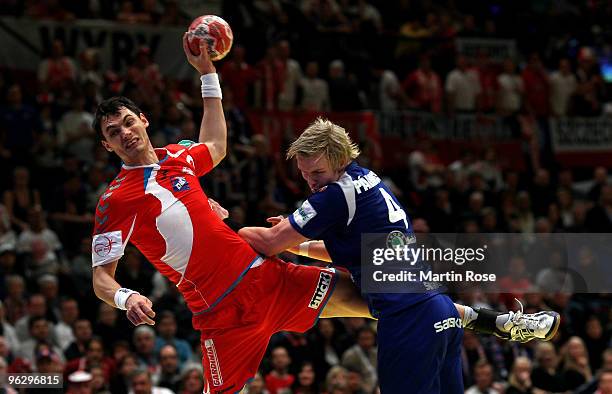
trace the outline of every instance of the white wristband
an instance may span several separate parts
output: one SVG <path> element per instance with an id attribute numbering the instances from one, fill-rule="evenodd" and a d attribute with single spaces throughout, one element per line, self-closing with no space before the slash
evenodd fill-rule
<path id="1" fill-rule="evenodd" d="M 306 256 L 304 257 L 309 257 L 309 255 L 310 241 L 308 241 L 301 243 L 299 246 L 299 255 Z"/>
<path id="2" fill-rule="evenodd" d="M 219 81 L 218 74 L 214 73 L 211 73 L 200 76 L 201 84 L 201 93 L 203 98 L 222 98 L 222 93 Z"/>
<path id="3" fill-rule="evenodd" d="M 141 294 L 133 290 L 125 288 L 121 288 L 116 291 L 116 292 L 114 296 L 114 300 L 116 307 L 123 310 L 127 310 L 126 305 L 127 299 L 133 294 Z"/>

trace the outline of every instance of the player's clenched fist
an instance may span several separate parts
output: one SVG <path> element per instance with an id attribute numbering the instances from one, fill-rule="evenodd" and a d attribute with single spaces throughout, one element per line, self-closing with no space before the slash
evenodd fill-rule
<path id="1" fill-rule="evenodd" d="M 127 317 L 133 324 L 137 326 L 143 324 L 155 325 L 153 318 L 155 317 L 155 313 L 152 309 L 152 302 L 146 297 L 136 293 L 131 295 L 130 295 L 126 302 L 127 313 Z"/>

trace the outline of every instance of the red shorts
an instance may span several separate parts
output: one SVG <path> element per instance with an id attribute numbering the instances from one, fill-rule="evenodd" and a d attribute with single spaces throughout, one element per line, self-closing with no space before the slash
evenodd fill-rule
<path id="1" fill-rule="evenodd" d="M 336 272 L 332 269 L 299 265 L 285 262 L 277 258 L 266 258 L 262 265 L 250 269 L 239 283 L 213 310 L 193 317 L 193 327 L 201 331 L 201 341 L 205 382 L 205 393 L 234 393 L 240 391 L 246 382 L 254 376 L 258 369 L 272 335 L 279 331 L 304 332 L 313 326 L 333 292 L 337 279 Z"/>

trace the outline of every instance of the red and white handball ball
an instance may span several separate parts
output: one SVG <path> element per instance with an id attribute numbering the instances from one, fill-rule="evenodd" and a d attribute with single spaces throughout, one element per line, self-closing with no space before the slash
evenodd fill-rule
<path id="1" fill-rule="evenodd" d="M 215 15 L 205 15 L 197 18 L 190 25 L 188 31 L 188 41 L 191 52 L 195 55 L 199 55 L 200 51 L 199 46 L 202 39 L 206 41 L 208 45 L 211 60 L 216 61 L 225 57 L 230 50 L 233 42 L 233 33 L 228 23 L 220 17 Z"/>

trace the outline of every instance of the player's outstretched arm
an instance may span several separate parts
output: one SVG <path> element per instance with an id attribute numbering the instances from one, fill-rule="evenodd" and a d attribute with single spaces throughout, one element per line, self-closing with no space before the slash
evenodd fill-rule
<path id="1" fill-rule="evenodd" d="M 306 241 L 297 245 L 287 248 L 285 251 L 293 253 L 299 255 L 312 258 L 318 260 L 328 262 L 333 262 L 327 250 L 323 241 L 317 240 L 312 240 L 310 241 Z M 267 222 L 274 226 L 280 223 L 284 218 L 282 215 L 267 218 Z"/>
<path id="2" fill-rule="evenodd" d="M 238 234 L 250 244 L 255 250 L 268 256 L 275 255 L 309 240 L 293 229 L 288 219 L 284 219 L 276 225 L 270 228 L 260 227 L 245 227 L 239 230 Z"/>
<path id="3" fill-rule="evenodd" d="M 200 40 L 200 55 L 193 55 L 189 47 L 187 33 L 183 34 L 183 48 L 188 61 L 201 75 L 202 85 L 203 107 L 203 116 L 200 128 L 199 137 L 199 142 L 206 144 L 210 153 L 214 167 L 226 156 L 227 142 L 227 129 L 221 99 L 221 90 L 215 68 L 210 58 L 207 45 L 205 40 Z"/>
<path id="4" fill-rule="evenodd" d="M 143 296 L 136 292 L 131 292 L 127 289 L 123 289 L 114 278 L 117 265 L 117 261 L 99 266 L 93 267 L 93 285 L 96 296 L 113 307 L 127 310 L 127 318 L 135 325 L 146 324 L 153 325 L 156 323 L 152 320 L 155 316 L 155 312 L 152 309 L 152 303 L 148 298 Z"/>

